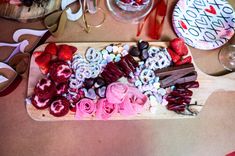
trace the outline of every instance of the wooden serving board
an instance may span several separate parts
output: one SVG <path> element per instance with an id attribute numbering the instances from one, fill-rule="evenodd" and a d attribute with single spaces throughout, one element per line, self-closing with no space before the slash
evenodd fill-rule
<path id="1" fill-rule="evenodd" d="M 232 80 L 230 74 L 229 78 L 224 76 L 218 77 L 213 77 L 208 75 L 204 73 L 197 67 L 194 62 L 196 72 L 198 73 L 198 79 L 200 87 L 196 89 L 192 89 L 193 93 L 192 99 L 191 103 L 197 101 L 199 105 L 204 105 L 207 99 L 211 93 L 217 90 L 235 91 L 235 72 Z M 136 116 L 132 117 L 125 117 L 117 115 L 108 120 L 124 120 L 147 119 L 165 119 L 188 118 L 192 118 L 195 116 L 179 115 L 172 111 L 168 111 L 164 106 L 158 104 L 158 109 L 156 115 L 149 112 L 144 112 Z M 29 115 L 32 119 L 39 121 L 47 121 L 70 120 L 75 120 L 74 114 L 76 113 L 70 112 L 65 116 L 63 117 L 55 117 L 49 114 L 49 109 L 43 110 L 37 110 L 31 103 L 27 103 L 26 108 Z M 34 87 L 38 80 L 43 77 L 38 67 L 35 62 L 35 58 L 32 56 L 29 74 L 28 87 L 27 96 L 32 96 Z M 78 48 L 79 53 L 84 54 L 88 47 L 92 47 L 98 49 L 102 49 L 106 46 L 113 43 L 117 44 L 113 42 L 95 42 L 97 43 L 89 42 L 81 43 L 65 43 L 67 44 L 75 46 Z M 168 43 L 164 42 L 150 42 L 150 45 L 160 47 L 167 47 Z M 45 43 L 34 51 L 43 51 L 46 45 Z M 134 46 L 137 42 L 124 42 Z M 83 120 L 95 120 L 95 118 L 86 118 Z M 197 110 L 200 111 L 203 107 L 197 107 Z"/>
<path id="2" fill-rule="evenodd" d="M 50 0 L 47 5 L 43 6 L 44 7 L 39 7 L 35 4 L 33 4 L 30 8 L 22 5 L 22 6 L 13 5 L 6 3 L 0 3 L 0 17 L 2 17 L 16 20 L 22 22 L 29 22 L 37 20 L 51 13 L 56 10 L 60 9 L 60 7 L 61 1 L 57 0 Z"/>

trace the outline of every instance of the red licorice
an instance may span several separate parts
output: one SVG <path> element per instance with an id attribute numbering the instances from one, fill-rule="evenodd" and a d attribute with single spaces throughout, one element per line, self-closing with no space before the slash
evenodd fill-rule
<path id="1" fill-rule="evenodd" d="M 134 72 L 136 67 L 138 67 L 138 62 L 136 62 L 132 56 L 128 54 L 127 56 L 122 57 L 120 61 L 115 63 L 111 62 L 107 64 L 107 65 L 104 69 L 104 70 L 101 74 L 101 75 L 105 80 L 107 83 L 108 84 L 109 84 L 116 81 L 123 76 L 124 76 L 128 77 L 131 72 Z"/>
<path id="2" fill-rule="evenodd" d="M 180 113 L 184 112 L 187 106 L 190 105 L 191 99 L 192 94 L 193 96 L 193 92 L 188 88 L 197 88 L 199 87 L 199 83 L 196 81 L 192 81 L 194 82 L 189 82 L 181 84 L 176 84 L 175 87 L 176 87 L 166 98 L 166 99 L 168 102 L 167 109 L 175 112 Z"/>

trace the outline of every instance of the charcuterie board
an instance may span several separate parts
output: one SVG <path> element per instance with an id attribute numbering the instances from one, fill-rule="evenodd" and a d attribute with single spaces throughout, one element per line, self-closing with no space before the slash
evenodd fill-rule
<path id="1" fill-rule="evenodd" d="M 235 81 L 231 78 L 235 77 L 230 75 L 229 77 L 224 76 L 218 77 L 209 76 L 201 71 L 196 65 L 193 60 L 193 62 L 198 75 L 197 81 L 198 81 L 201 87 L 191 90 L 193 91 L 192 102 L 197 101 L 198 105 L 202 105 L 196 108 L 199 112 L 201 111 L 211 93 L 218 90 L 235 91 Z M 172 111 L 167 110 L 165 106 L 158 104 L 156 113 L 144 112 L 135 116 L 131 117 L 124 117 L 119 115 L 113 116 L 108 120 L 127 120 L 148 119 L 167 119 L 188 118 L 192 118 L 196 116 L 190 116 L 178 114 Z M 70 111 L 68 114 L 62 117 L 55 117 L 51 115 L 47 109 L 43 110 L 39 110 L 34 107 L 30 102 L 26 103 L 26 108 L 29 115 L 32 119 L 39 121 L 47 121 L 70 120 L 75 120 L 75 113 Z M 31 96 L 33 93 L 34 87 L 38 80 L 43 77 L 39 69 L 39 68 L 35 62 L 35 58 L 32 57 L 30 65 L 28 84 L 27 97 Z M 113 44 L 117 44 L 113 42 L 83 42 L 79 43 L 65 43 L 71 45 L 77 47 L 78 51 L 83 55 L 88 47 L 92 47 L 96 49 L 101 49 L 108 45 Z M 149 42 L 151 46 L 162 47 L 167 47 L 169 43 L 165 42 Z M 45 48 L 46 44 L 45 44 L 38 47 L 35 51 L 41 51 Z M 82 120 L 95 120 L 95 118 L 87 117 Z M 130 45 L 137 44 L 134 42 L 124 42 Z M 188 55 L 191 55 L 190 51 Z M 57 43 L 60 44 L 65 44 L 63 43 Z M 235 75 L 234 73 L 231 74 Z"/>

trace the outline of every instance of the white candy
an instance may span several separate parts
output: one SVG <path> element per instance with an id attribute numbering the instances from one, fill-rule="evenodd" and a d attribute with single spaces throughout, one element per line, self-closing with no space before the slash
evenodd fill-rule
<path id="1" fill-rule="evenodd" d="M 157 107 L 150 107 L 150 111 L 152 114 L 156 114 L 157 112 Z"/>

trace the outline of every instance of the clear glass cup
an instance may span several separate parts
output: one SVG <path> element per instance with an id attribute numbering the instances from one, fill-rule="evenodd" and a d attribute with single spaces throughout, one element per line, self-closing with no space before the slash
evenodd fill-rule
<path id="1" fill-rule="evenodd" d="M 146 15 L 150 12 L 154 4 L 154 0 L 144 0 L 145 3 L 142 5 L 138 5 L 133 3 L 133 5 L 128 3 L 123 3 L 123 1 L 119 0 L 106 0 L 107 7 L 112 14 L 115 19 L 122 22 L 127 23 L 137 24 L 138 23 L 142 20 L 143 20 Z M 133 1 L 135 0 L 131 0 L 129 1 Z"/>
<path id="2" fill-rule="evenodd" d="M 229 45 L 225 45 L 220 51 L 218 57 L 220 64 L 227 70 L 231 71 L 235 71 L 235 44 L 227 44 Z"/>

